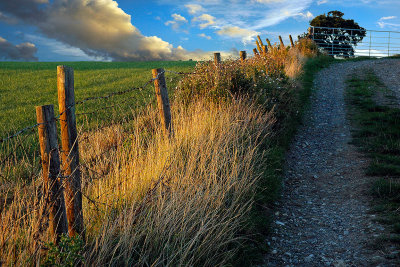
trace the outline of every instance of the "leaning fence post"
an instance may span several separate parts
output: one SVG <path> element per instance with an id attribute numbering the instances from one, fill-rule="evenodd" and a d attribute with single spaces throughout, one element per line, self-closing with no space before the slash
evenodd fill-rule
<path id="1" fill-rule="evenodd" d="M 240 51 L 240 53 L 239 53 L 241 61 L 244 62 L 245 61 L 247 56 L 247 52 L 245 51 Z"/>
<path id="2" fill-rule="evenodd" d="M 261 47 L 264 46 L 264 45 L 259 35 L 257 35 L 257 38 Z"/>
<path id="3" fill-rule="evenodd" d="M 58 179 L 60 171 L 60 161 L 58 144 L 56 123 L 54 115 L 54 105 L 46 105 L 44 106 L 37 106 L 36 111 L 37 123 L 39 124 L 38 129 L 41 157 L 44 188 L 44 195 L 46 199 L 46 203 L 49 203 L 49 221 L 51 234 L 56 243 L 60 242 L 61 235 L 67 233 L 68 231 L 66 215 L 66 211 L 62 187 Z"/>
<path id="4" fill-rule="evenodd" d="M 256 48 L 253 49 L 254 56 L 259 56 L 259 54 Z"/>
<path id="5" fill-rule="evenodd" d="M 291 35 L 289 35 L 289 37 L 292 48 L 295 46 Z"/>
<path id="6" fill-rule="evenodd" d="M 216 64 L 220 64 L 221 62 L 221 57 L 220 53 L 214 53 L 214 63 Z"/>
<path id="7" fill-rule="evenodd" d="M 75 110 L 74 81 L 74 74 L 72 68 L 65 66 L 57 66 L 57 79 L 58 97 L 60 117 L 62 150 L 62 172 L 65 177 L 65 192 L 64 190 L 67 217 L 68 223 L 68 231 L 70 236 L 74 236 L 78 233 L 84 240 L 84 230 L 82 204 L 81 178 L 81 174 L 79 166 L 79 154 L 76 123 Z"/>
<path id="8" fill-rule="evenodd" d="M 266 39 L 268 46 L 269 47 L 267 48 L 272 49 L 272 46 L 269 39 L 268 38 Z"/>
<path id="9" fill-rule="evenodd" d="M 285 46 L 284 44 L 281 36 L 279 36 L 280 44 L 283 49 Z"/>
<path id="10" fill-rule="evenodd" d="M 171 115 L 170 106 L 167 88 L 164 74 L 165 72 L 163 68 L 153 69 L 152 73 L 154 81 L 155 91 L 157 99 L 158 107 L 164 132 L 170 137 L 173 135 L 172 122 Z"/>
<path id="11" fill-rule="evenodd" d="M 262 53 L 262 49 L 260 44 L 258 40 L 256 40 L 256 45 L 258 49 L 258 51 L 261 55 Z"/>

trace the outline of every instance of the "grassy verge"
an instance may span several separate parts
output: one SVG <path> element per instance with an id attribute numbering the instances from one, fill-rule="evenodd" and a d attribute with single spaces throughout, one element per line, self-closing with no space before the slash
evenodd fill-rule
<path id="1" fill-rule="evenodd" d="M 82 167 L 83 211 L 86 229 L 86 243 L 80 247 L 70 240 L 65 240 L 66 252 L 49 245 L 51 235 L 45 226 L 48 220 L 45 211 L 38 208 L 43 201 L 40 176 L 30 183 L 18 184 L 4 190 L 7 194 L 1 215 L 0 234 L 0 260 L 10 265 L 37 264 L 41 263 L 67 265 L 64 254 L 74 254 L 71 260 L 82 259 L 86 265 L 190 266 L 216 266 L 239 265 L 254 263 L 255 255 L 262 253 L 261 245 L 266 232 L 260 233 L 260 229 L 266 229 L 268 213 L 278 195 L 285 151 L 305 107 L 304 101 L 310 94 L 313 74 L 323 65 L 323 59 L 312 61 L 303 77 L 303 86 L 296 75 L 301 71 L 307 54 L 315 55 L 315 47 L 310 40 L 305 40 L 292 49 L 271 49 L 267 55 L 248 59 L 244 62 L 229 60 L 217 65 L 211 62 L 205 62 L 196 66 L 196 74 L 185 77 L 181 80 L 171 101 L 174 137 L 170 139 L 164 137 L 159 125 L 158 111 L 150 105 L 139 114 L 134 114 L 127 127 L 117 124 L 98 131 L 86 138 L 85 133 L 80 134 L 80 158 Z"/>
<path id="2" fill-rule="evenodd" d="M 371 191 L 374 197 L 375 201 L 374 205 L 376 210 L 380 214 L 379 221 L 389 226 L 390 230 L 390 234 L 381 238 L 380 241 L 382 247 L 395 245 L 400 248 L 400 152 L 400 108 L 393 105 L 384 104 L 388 101 L 393 102 L 392 97 L 385 96 L 388 90 L 373 72 L 372 70 L 366 70 L 363 75 L 356 76 L 348 80 L 347 100 L 350 106 L 349 113 L 356 129 L 353 133 L 353 142 L 371 159 L 366 174 L 372 176 L 377 177 L 376 181 L 373 185 Z M 380 99 L 378 104 L 377 97 L 378 94 L 387 99 Z"/>

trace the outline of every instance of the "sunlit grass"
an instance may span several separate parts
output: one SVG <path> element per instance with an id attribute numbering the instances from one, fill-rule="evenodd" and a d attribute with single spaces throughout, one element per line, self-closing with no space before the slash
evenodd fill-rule
<path id="1" fill-rule="evenodd" d="M 96 120 L 92 117 L 78 122 L 84 208 L 83 212 L 87 237 L 86 245 L 81 252 L 87 266 L 120 265 L 159 266 L 216 266 L 231 265 L 242 249 L 244 243 L 255 237 L 253 231 L 257 224 L 252 222 L 254 214 L 266 215 L 260 208 L 270 204 L 275 198 L 280 183 L 279 177 L 285 146 L 279 143 L 292 135 L 302 110 L 303 90 L 296 78 L 302 74 L 303 59 L 290 61 L 290 56 L 301 56 L 287 50 L 275 48 L 267 57 L 254 58 L 242 63 L 229 60 L 217 67 L 211 62 L 200 64 L 195 70 L 204 70 L 195 75 L 187 76 L 177 84 L 177 92 L 171 94 L 172 115 L 174 135 L 171 139 L 166 138 L 159 126 L 159 116 L 155 106 L 150 104 L 138 110 L 136 105 L 127 107 L 121 122 L 116 110 L 108 119 Z M 41 177 L 33 177 L 27 182 L 25 172 L 38 164 L 23 167 L 24 158 L 8 163 L 13 180 L 2 183 L 0 242 L 0 259 L 8 264 L 19 265 L 42 263 L 47 254 L 49 237 L 46 214 L 40 208 L 43 203 Z M 96 87 L 105 83 L 121 89 L 130 82 L 131 69 L 120 68 L 111 76 L 107 76 L 107 70 L 80 70 L 76 69 L 75 79 L 77 99 L 92 96 L 89 92 L 78 88 L 91 88 L 95 92 L 99 92 Z M 134 77 L 134 81 L 147 81 L 147 68 L 141 76 Z M 290 74 L 285 72 L 285 64 L 298 64 L 299 67 L 290 68 Z M 81 78 L 89 76 L 96 77 L 89 80 Z M 104 120 L 109 126 L 103 129 Z M 53 78 L 53 70 L 47 70 Z M 40 171 L 37 167 L 32 173 Z"/>

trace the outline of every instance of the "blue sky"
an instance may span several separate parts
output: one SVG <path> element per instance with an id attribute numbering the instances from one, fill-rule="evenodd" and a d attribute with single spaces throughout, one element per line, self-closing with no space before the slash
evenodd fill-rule
<path id="1" fill-rule="evenodd" d="M 340 10 L 345 14 L 345 18 L 352 18 L 366 29 L 400 31 L 400 0 L 235 0 L 204 0 L 200 1 L 166 0 L 54 0 L 0 0 L 0 60 L 76 61 L 81 60 L 181 60 L 208 58 L 211 52 L 220 51 L 224 55 L 237 54 L 237 50 L 251 50 L 254 46 L 254 37 L 258 34 L 275 42 L 280 34 L 286 42 L 289 35 L 296 36 L 306 31 L 312 17 L 334 10 Z"/>

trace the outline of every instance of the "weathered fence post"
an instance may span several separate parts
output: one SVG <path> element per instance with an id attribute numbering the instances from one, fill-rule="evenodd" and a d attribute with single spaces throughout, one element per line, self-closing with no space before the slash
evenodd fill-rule
<path id="1" fill-rule="evenodd" d="M 164 69 L 161 68 L 157 69 L 152 69 L 152 73 L 154 80 L 155 91 L 157 99 L 158 107 L 164 132 L 170 137 L 173 135 L 172 121 L 171 116 L 170 106 L 167 88 L 164 73 Z M 218 54 L 220 53 L 215 53 Z"/>
<path id="2" fill-rule="evenodd" d="M 283 49 L 285 46 L 284 44 L 281 36 L 279 36 L 280 44 Z"/>
<path id="3" fill-rule="evenodd" d="M 256 48 L 253 49 L 254 56 L 259 56 L 259 54 Z"/>
<path id="4" fill-rule="evenodd" d="M 267 54 L 268 50 L 266 45 L 263 45 L 262 48 L 264 56 L 265 55 Z"/>
<path id="5" fill-rule="evenodd" d="M 289 37 L 292 48 L 295 46 L 291 35 L 289 35 Z"/>
<path id="6" fill-rule="evenodd" d="M 259 44 L 258 40 L 256 40 L 256 45 L 258 49 L 259 54 L 262 54 L 262 49 L 260 43 Z"/>
<path id="7" fill-rule="evenodd" d="M 259 35 L 257 35 L 257 38 L 261 47 L 264 46 L 264 45 Z"/>
<path id="8" fill-rule="evenodd" d="M 267 48 L 272 49 L 272 46 L 268 38 L 266 39 L 268 46 L 269 47 Z"/>
<path id="9" fill-rule="evenodd" d="M 240 53 L 239 53 L 241 61 L 244 62 L 245 61 L 247 56 L 247 52 L 245 51 L 240 51 Z"/>
<path id="10" fill-rule="evenodd" d="M 214 63 L 216 64 L 220 64 L 221 62 L 221 57 L 220 53 L 214 53 Z"/>
<path id="11" fill-rule="evenodd" d="M 79 166 L 79 154 L 76 123 L 75 110 L 74 81 L 74 74 L 72 68 L 65 66 L 57 66 L 57 79 L 58 97 L 60 117 L 62 150 L 62 172 L 64 176 L 65 186 L 65 192 L 64 190 L 67 217 L 68 223 L 68 231 L 70 236 L 74 236 L 78 233 L 84 240 L 85 236 L 84 231 L 82 204 L 81 177 L 81 174 Z"/>
<path id="12" fill-rule="evenodd" d="M 53 105 L 37 106 L 36 109 L 37 123 L 40 123 L 38 129 L 41 157 L 45 200 L 49 205 L 49 218 L 50 230 L 54 240 L 58 244 L 62 235 L 68 232 L 65 204 L 62 187 L 58 179 L 60 171 L 60 161 L 58 144 L 56 123 L 54 115 L 54 109 Z"/>

